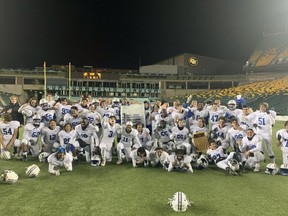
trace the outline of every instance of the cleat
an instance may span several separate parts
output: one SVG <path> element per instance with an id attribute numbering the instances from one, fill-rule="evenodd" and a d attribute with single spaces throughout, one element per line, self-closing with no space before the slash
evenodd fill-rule
<path id="1" fill-rule="evenodd" d="M 260 165 L 259 164 L 255 164 L 254 172 L 259 172 L 260 170 Z"/>
<path id="2" fill-rule="evenodd" d="M 106 160 L 104 159 L 103 161 L 102 159 L 101 166 L 105 166 L 106 164 Z"/>
<path id="3" fill-rule="evenodd" d="M 122 159 L 120 159 L 115 163 L 118 165 L 122 164 Z"/>

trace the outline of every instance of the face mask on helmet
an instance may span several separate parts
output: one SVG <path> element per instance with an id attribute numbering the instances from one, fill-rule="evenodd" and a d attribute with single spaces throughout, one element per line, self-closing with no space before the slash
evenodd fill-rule
<path id="1" fill-rule="evenodd" d="M 182 192 L 176 192 L 171 199 L 170 198 L 168 203 L 173 210 L 177 212 L 185 212 L 190 205 L 191 207 L 191 203 L 186 195 Z"/>
<path id="2" fill-rule="evenodd" d="M 270 163 L 266 165 L 265 173 L 271 175 L 275 175 L 279 172 L 279 168 L 277 164 L 273 163 Z"/>
<path id="3" fill-rule="evenodd" d="M 35 117 L 34 115 L 32 119 L 33 121 L 33 125 L 35 126 L 39 126 L 41 122 L 41 119 L 39 115 L 35 115 Z"/>
<path id="4" fill-rule="evenodd" d="M 91 165 L 94 166 L 99 166 L 101 163 L 101 159 L 99 155 L 95 155 L 91 157 Z"/>
<path id="5" fill-rule="evenodd" d="M 230 100 L 228 103 L 228 109 L 231 110 L 235 110 L 236 108 L 236 101 L 234 100 Z"/>

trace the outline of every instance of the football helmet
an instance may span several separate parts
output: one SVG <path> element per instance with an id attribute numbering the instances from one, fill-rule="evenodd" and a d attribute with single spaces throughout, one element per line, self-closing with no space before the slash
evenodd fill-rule
<path id="1" fill-rule="evenodd" d="M 21 112 L 24 116 L 28 118 L 31 117 L 32 117 L 33 114 L 32 110 L 28 109 L 26 109 L 24 108 Z"/>
<path id="2" fill-rule="evenodd" d="M 177 212 L 185 212 L 187 210 L 188 206 L 191 206 L 191 203 L 186 195 L 182 192 L 176 192 L 169 201 L 168 203 L 173 210 Z"/>
<path id="3" fill-rule="evenodd" d="M 196 153 L 191 153 L 190 156 L 192 160 L 191 159 L 192 164 L 193 162 L 196 163 L 197 163 L 198 158 L 198 154 Z"/>
<path id="4" fill-rule="evenodd" d="M 0 178 L 0 179 L 2 182 L 12 184 L 17 182 L 18 178 L 18 176 L 16 172 L 12 170 L 5 170 L 1 173 Z"/>
<path id="5" fill-rule="evenodd" d="M 39 175 L 40 171 L 40 169 L 37 165 L 33 164 L 32 165 L 26 168 L 26 175 L 30 178 L 37 177 Z"/>
<path id="6" fill-rule="evenodd" d="M 132 128 L 133 124 L 132 121 L 127 121 L 126 124 L 126 126 L 129 126 L 129 124 Z"/>
<path id="7" fill-rule="evenodd" d="M 227 103 L 229 110 L 235 110 L 236 108 L 236 106 L 237 104 L 235 100 L 231 100 Z"/>
<path id="8" fill-rule="evenodd" d="M 229 166 L 231 170 L 235 172 L 239 170 L 240 166 L 238 161 L 235 159 L 229 159 L 228 162 L 228 166 Z"/>
<path id="9" fill-rule="evenodd" d="M 49 106 L 48 105 L 48 101 L 47 100 L 42 98 L 39 102 L 39 104 L 43 110 L 48 110 Z"/>
<path id="10" fill-rule="evenodd" d="M 38 157 L 39 161 L 39 162 L 46 163 L 47 161 L 47 159 L 49 155 L 49 153 L 45 152 L 41 152 L 43 153 L 40 153 Z"/>
<path id="11" fill-rule="evenodd" d="M 95 155 L 91 157 L 91 165 L 94 166 L 100 166 L 101 162 L 101 159 L 99 155 Z"/>
<path id="12" fill-rule="evenodd" d="M 280 167 L 280 174 L 284 176 L 288 176 L 288 165 L 286 164 L 282 164 Z"/>
<path id="13" fill-rule="evenodd" d="M 1 154 L 1 159 L 6 160 L 10 160 L 11 158 L 11 153 L 9 151 L 5 150 L 6 151 L 2 151 Z"/>
<path id="14" fill-rule="evenodd" d="M 37 114 L 32 117 L 34 127 L 35 126 L 39 126 L 41 121 L 41 117 Z"/>
<path id="15" fill-rule="evenodd" d="M 266 165 L 266 168 L 265 173 L 271 175 L 275 175 L 279 172 L 279 168 L 277 164 L 274 163 L 270 163 Z"/>
<path id="16" fill-rule="evenodd" d="M 208 158 L 207 156 L 202 154 L 196 162 L 196 163 L 198 167 L 198 168 L 203 169 L 208 167 L 209 163 Z"/>

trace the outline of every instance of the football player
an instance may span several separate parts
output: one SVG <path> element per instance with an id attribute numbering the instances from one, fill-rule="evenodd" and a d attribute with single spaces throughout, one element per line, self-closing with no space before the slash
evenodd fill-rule
<path id="1" fill-rule="evenodd" d="M 16 143 L 16 147 L 17 145 L 19 146 L 20 141 L 17 139 L 16 138 L 18 133 L 18 129 L 20 126 L 20 122 L 18 121 L 12 121 L 12 118 L 10 114 L 8 113 L 6 113 L 2 115 L 3 119 L 4 120 L 0 122 L 0 152 L 5 151 L 10 151 L 14 146 L 15 141 Z"/>
<path id="2" fill-rule="evenodd" d="M 22 158 L 25 162 L 28 158 L 27 156 L 30 148 L 33 157 L 38 157 L 39 153 L 38 137 L 40 136 L 41 132 L 44 127 L 44 123 L 41 122 L 41 119 L 39 115 L 34 115 L 32 119 L 32 123 L 29 123 L 25 125 L 24 129 L 23 138 L 21 142 L 21 146 Z"/>
<path id="3" fill-rule="evenodd" d="M 186 154 L 189 155 L 191 151 L 191 146 L 189 143 L 189 131 L 185 126 L 185 120 L 182 118 L 177 120 L 177 125 L 172 128 L 170 136 L 170 139 L 174 141 L 175 147 L 176 148 L 185 148 L 186 150 Z"/>
<path id="4" fill-rule="evenodd" d="M 287 120 L 284 124 L 284 128 L 279 130 L 276 132 L 276 136 L 278 141 L 277 146 L 281 147 L 282 152 L 283 164 L 283 168 L 284 166 L 287 170 L 288 168 L 288 122 Z"/>
<path id="5" fill-rule="evenodd" d="M 237 119 L 233 119 L 231 123 L 231 127 L 232 126 L 228 131 L 227 134 L 229 141 L 230 145 L 233 149 L 234 152 L 241 152 L 238 147 L 238 143 L 241 143 L 241 141 L 246 134 L 245 130 L 241 127 L 240 126 Z"/>
<path id="6" fill-rule="evenodd" d="M 86 162 L 89 163 L 90 163 L 92 154 L 92 151 L 99 145 L 99 141 L 98 136 L 97 136 L 95 127 L 88 122 L 90 121 L 86 118 L 88 117 L 83 116 L 81 120 L 81 124 L 76 126 L 75 129 L 75 133 L 71 139 L 71 144 L 74 144 L 72 145 L 77 146 L 77 142 L 79 143 L 80 147 L 84 149 L 85 151 Z"/>
<path id="7" fill-rule="evenodd" d="M 63 125 L 62 126 L 66 124 L 66 123 L 70 123 L 74 129 L 77 125 L 79 125 L 80 124 L 82 116 L 79 114 L 78 107 L 76 106 L 72 106 L 71 109 L 70 113 L 66 113 L 64 116 L 64 121 L 59 125 Z"/>
<path id="8" fill-rule="evenodd" d="M 135 150 L 131 151 L 130 156 L 132 160 L 132 164 L 134 168 L 138 166 L 142 166 L 147 167 L 149 163 L 149 151 L 147 150 L 143 147 L 139 147 L 138 149 L 133 149 Z"/>
<path id="9" fill-rule="evenodd" d="M 264 162 L 264 154 L 262 146 L 262 137 L 259 136 L 255 134 L 253 129 L 249 128 L 246 133 L 248 134 L 238 143 L 240 151 L 242 152 L 242 162 L 245 167 L 249 169 L 254 168 L 254 172 L 259 172 L 260 170 L 260 162 Z M 243 162 L 246 161 L 246 163 Z"/>
<path id="10" fill-rule="evenodd" d="M 159 163 L 164 169 L 168 170 L 167 169 L 169 165 L 169 156 L 170 156 L 167 152 L 163 151 L 163 149 L 162 147 L 158 147 L 151 151 L 150 150 L 149 159 L 150 162 L 152 167 L 156 167 Z"/>
<path id="11" fill-rule="evenodd" d="M 159 123 L 159 124 L 155 130 L 154 131 L 154 136 L 156 141 L 158 141 L 158 146 L 162 148 L 163 148 L 164 151 L 168 152 L 170 151 L 171 153 L 174 144 L 172 140 L 171 141 L 170 136 L 171 132 L 168 125 L 168 128 L 166 125 L 166 121 L 162 120 Z"/>
<path id="12" fill-rule="evenodd" d="M 188 172 L 193 173 L 193 171 L 191 163 L 192 158 L 189 156 L 185 154 L 184 155 L 185 151 L 182 149 L 176 149 L 175 152 L 175 154 L 170 155 L 169 160 L 168 172 L 170 172 L 174 169 L 179 170 L 182 172 Z"/>
<path id="13" fill-rule="evenodd" d="M 26 121 L 26 125 L 27 123 L 31 123 L 33 122 L 32 118 L 34 114 L 35 115 L 41 108 L 42 107 L 38 106 L 38 102 L 36 98 L 34 97 L 32 97 L 29 101 L 29 103 L 24 104 L 19 108 L 18 112 L 24 114 L 26 118 L 25 123 Z M 31 112 L 31 115 L 28 115 L 26 114 L 30 112 L 25 111 L 27 110 Z"/>
<path id="14" fill-rule="evenodd" d="M 56 120 L 58 124 L 59 123 L 64 120 L 64 118 L 65 114 L 70 113 L 71 109 L 71 105 L 68 105 L 68 101 L 67 98 L 62 98 L 58 100 L 60 101 L 58 102 L 54 105 L 54 107 L 56 116 Z"/>
<path id="15" fill-rule="evenodd" d="M 136 129 L 138 133 L 138 137 L 140 142 L 142 146 L 143 147 L 147 150 L 150 151 L 152 147 L 153 143 L 150 133 L 149 129 L 148 128 L 144 128 L 144 125 L 140 122 L 136 124 Z"/>
<path id="16" fill-rule="evenodd" d="M 76 153 L 76 148 L 78 148 L 80 147 L 78 142 L 77 141 L 76 146 L 72 144 L 70 144 L 71 139 L 73 136 L 75 132 L 75 131 L 70 123 L 66 123 L 64 126 L 63 130 L 60 131 L 58 135 L 60 144 L 60 146 L 65 148 L 67 153 L 69 153 L 69 151 L 71 151 L 74 158 L 72 159 L 77 160 L 78 160 Z"/>
<path id="17" fill-rule="evenodd" d="M 263 141 L 265 142 L 269 156 L 271 163 L 275 163 L 275 158 L 274 153 L 272 147 L 272 125 L 275 124 L 275 117 L 273 113 L 272 115 L 272 111 L 270 112 L 268 103 L 263 102 L 263 103 L 260 104 L 260 109 L 257 111 L 253 113 L 254 118 L 253 125 L 256 129 L 256 133 L 261 136 L 263 137 Z"/>
<path id="18" fill-rule="evenodd" d="M 101 166 L 105 166 L 106 164 L 106 160 L 109 161 L 113 160 L 112 159 L 112 148 L 115 137 L 118 134 L 116 133 L 120 133 L 121 126 L 120 125 L 116 123 L 116 117 L 114 116 L 110 116 L 108 122 L 102 121 L 102 134 L 100 144 L 99 146 L 101 150 L 101 154 L 102 158 Z"/>
<path id="19" fill-rule="evenodd" d="M 49 102 L 45 99 L 41 99 L 39 103 L 41 108 L 37 113 L 41 118 L 41 122 L 43 122 L 46 127 L 50 127 L 49 126 L 50 119 L 51 120 L 56 118 L 55 111 L 54 109 L 50 109 L 48 103 Z"/>
<path id="20" fill-rule="evenodd" d="M 61 147 L 60 146 L 57 150 L 57 152 L 50 154 L 47 160 L 49 164 L 48 168 L 48 172 L 57 176 L 61 175 L 59 169 L 54 169 L 58 167 L 63 167 L 68 171 L 72 171 L 73 167 L 72 165 L 73 159 L 72 155 L 70 154 L 66 154 L 66 152 L 65 148 Z"/>
<path id="21" fill-rule="evenodd" d="M 232 152 L 227 156 L 224 152 L 223 146 L 218 146 L 215 140 L 209 140 L 209 147 L 207 151 L 207 154 L 210 159 L 216 164 L 218 168 L 225 170 L 227 170 L 229 174 L 236 175 L 238 175 L 237 171 L 236 171 L 229 166 L 228 163 L 229 160 L 234 159 L 238 161 L 239 159 L 235 153 L 236 152 Z"/>
<path id="22" fill-rule="evenodd" d="M 131 148 L 133 148 L 132 150 L 142 147 L 141 143 L 138 137 L 138 133 L 136 129 L 132 128 L 133 124 L 130 120 L 126 123 L 126 127 L 122 128 L 121 133 L 121 139 L 117 146 L 117 152 L 118 160 L 116 164 L 122 164 L 122 151 L 124 150 L 126 161 L 131 161 L 130 152 L 131 154 Z"/>
<path id="23" fill-rule="evenodd" d="M 60 147 L 58 135 L 61 129 L 59 125 L 58 127 L 57 124 L 56 120 L 53 119 L 49 121 L 49 125 L 48 127 L 44 127 L 41 132 L 41 136 L 42 152 L 52 153 L 52 150 L 57 148 Z"/>
<path id="24" fill-rule="evenodd" d="M 211 138 L 217 140 L 215 141 L 220 141 L 224 149 L 227 149 L 229 146 L 229 141 L 227 137 L 227 133 L 230 128 L 231 128 L 230 126 L 226 124 L 226 119 L 224 117 L 220 117 L 218 121 L 218 124 L 213 125 L 212 128 L 211 134 Z"/>

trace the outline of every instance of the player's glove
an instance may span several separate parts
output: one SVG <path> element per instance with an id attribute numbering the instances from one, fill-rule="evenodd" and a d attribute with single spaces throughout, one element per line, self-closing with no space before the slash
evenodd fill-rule
<path id="1" fill-rule="evenodd" d="M 253 124 L 253 127 L 256 128 L 257 128 L 258 125 L 257 124 Z"/>
<path id="2" fill-rule="evenodd" d="M 36 144 L 37 143 L 33 140 L 29 140 L 31 146 L 35 146 Z"/>
<path id="3" fill-rule="evenodd" d="M 265 113 L 270 114 L 270 111 L 268 110 L 265 111 L 267 112 Z"/>

